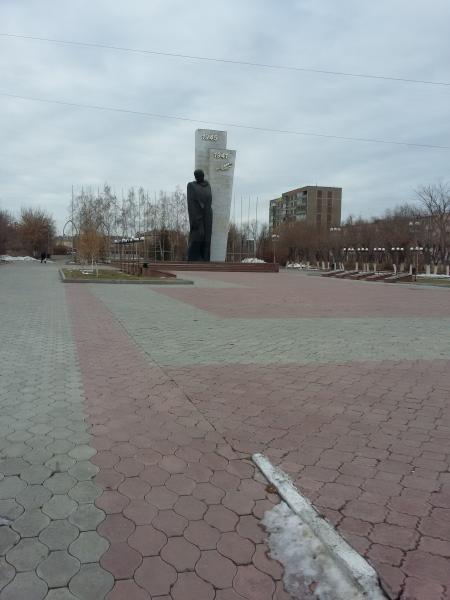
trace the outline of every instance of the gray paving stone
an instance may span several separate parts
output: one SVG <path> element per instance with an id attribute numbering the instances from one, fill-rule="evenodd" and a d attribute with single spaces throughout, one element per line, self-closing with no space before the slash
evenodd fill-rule
<path id="1" fill-rule="evenodd" d="M 50 520 L 40 509 L 31 509 L 26 511 L 13 523 L 12 527 L 23 537 L 35 537 L 49 524 Z"/>
<path id="2" fill-rule="evenodd" d="M 54 474 L 44 482 L 44 485 L 55 494 L 62 494 L 66 493 L 77 483 L 76 479 L 65 472 L 61 473 L 56 473 Z"/>
<path id="3" fill-rule="evenodd" d="M 74 449 L 75 444 L 70 442 L 66 440 L 55 440 L 46 446 L 46 450 L 54 454 L 63 454 L 69 452 L 73 447 Z"/>
<path id="4" fill-rule="evenodd" d="M 6 562 L 4 558 L 0 558 L 0 591 L 12 580 L 15 574 L 15 570 L 13 566 Z"/>
<path id="5" fill-rule="evenodd" d="M 6 554 L 7 561 L 14 566 L 17 571 L 28 571 L 35 570 L 38 564 L 47 557 L 49 551 L 47 547 L 36 538 L 24 538 L 17 543 L 15 547 Z"/>
<path id="6" fill-rule="evenodd" d="M 69 521 L 78 527 L 82 531 L 96 530 L 97 526 L 105 519 L 105 513 L 101 510 L 91 504 L 83 504 L 73 513 L 69 516 Z"/>
<path id="7" fill-rule="evenodd" d="M 54 551 L 37 568 L 37 574 L 47 583 L 50 588 L 66 586 L 71 579 L 78 571 L 80 567 L 80 562 L 74 557 L 69 554 L 65 551 Z"/>
<path id="8" fill-rule="evenodd" d="M 20 491 L 27 487 L 27 483 L 23 481 L 17 476 L 8 476 L 3 479 L 0 483 L 0 499 L 14 499 Z"/>
<path id="9" fill-rule="evenodd" d="M 61 420 L 64 425 L 69 422 L 65 419 L 61 419 L 58 423 L 56 423 L 56 419 L 53 423 L 53 425 L 57 427 L 52 430 L 52 437 L 55 439 L 69 439 L 69 438 L 73 433 L 71 430 L 64 426 L 60 426 Z"/>
<path id="10" fill-rule="evenodd" d="M 0 555 L 3 555 L 15 545 L 19 539 L 19 535 L 9 527 L 5 525 L 0 527 Z"/>
<path id="11" fill-rule="evenodd" d="M 102 493 L 101 489 L 97 486 L 91 481 L 83 481 L 76 484 L 68 493 L 71 498 L 80 503 L 91 503 Z"/>
<path id="12" fill-rule="evenodd" d="M 43 600 L 47 594 L 48 586 L 33 572 L 27 572 L 23 573 L 18 573 L 10 583 L 3 589 L 1 597 L 2 600 Z"/>
<path id="13" fill-rule="evenodd" d="M 45 462 L 45 465 L 51 469 L 55 472 L 62 472 L 66 471 L 75 464 L 76 460 L 72 458 L 66 454 L 59 454 L 54 456 Z"/>
<path id="14" fill-rule="evenodd" d="M 41 465 L 45 463 L 53 456 L 53 453 L 49 451 L 45 448 L 41 448 L 37 449 L 33 448 L 31 452 L 28 447 L 28 452 L 23 455 L 25 460 L 32 464 Z"/>
<path id="15" fill-rule="evenodd" d="M 56 520 L 58 521 L 53 521 L 40 533 L 39 537 L 40 541 L 46 545 L 51 550 L 64 550 L 79 536 L 79 529 L 74 525 L 65 520 Z"/>
<path id="16" fill-rule="evenodd" d="M 34 508 L 38 508 L 42 507 L 44 503 L 48 501 L 52 494 L 47 488 L 41 485 L 28 485 L 25 489 L 20 492 L 16 497 L 17 502 L 19 502 L 24 508 L 29 509 Z"/>
<path id="17" fill-rule="evenodd" d="M 38 423 L 40 424 L 35 425 L 30 428 L 29 429 L 30 432 L 35 434 L 38 435 L 44 435 L 48 434 L 51 430 L 51 427 L 43 423 Z"/>
<path id="18" fill-rule="evenodd" d="M 80 600 L 80 597 L 75 596 L 66 588 L 59 588 L 50 590 L 44 600 Z"/>
<path id="19" fill-rule="evenodd" d="M 79 461 L 69 469 L 69 474 L 77 479 L 77 480 L 82 481 L 89 480 L 99 472 L 99 468 L 95 465 L 88 461 Z"/>
<path id="20" fill-rule="evenodd" d="M 112 589 L 114 582 L 113 576 L 98 565 L 94 563 L 90 564 L 82 565 L 80 571 L 71 579 L 69 586 L 70 591 L 76 596 L 85 600 L 98 600 L 104 598 L 108 592 Z"/>
<path id="21" fill-rule="evenodd" d="M 32 434 L 26 431 L 18 430 L 6 436 L 7 439 L 11 442 L 24 442 L 33 436 L 32 435 Z"/>
<path id="22" fill-rule="evenodd" d="M 31 465 L 27 462 L 22 459 L 24 458 L 8 458 L 0 461 L 0 471 L 4 476 L 13 475 L 20 475 L 23 470 L 24 470 Z"/>
<path id="23" fill-rule="evenodd" d="M 16 520 L 24 511 L 24 508 L 14 500 L 10 499 L 0 500 L 0 517 L 2 517 L 12 521 Z"/>
<path id="24" fill-rule="evenodd" d="M 3 456 L 12 458 L 16 457 L 20 457 L 26 454 L 29 450 L 29 446 L 26 445 L 26 443 L 12 443 L 4 447 L 2 451 Z"/>
<path id="25" fill-rule="evenodd" d="M 48 437 L 44 436 L 34 436 L 25 442 L 26 444 L 34 449 L 43 449 L 48 445 L 49 441 Z"/>
<path id="26" fill-rule="evenodd" d="M 69 552 L 74 556 L 82 563 L 87 563 L 98 562 L 103 554 L 108 549 L 109 545 L 107 540 L 94 531 L 90 531 L 86 532 L 82 532 L 78 538 L 70 545 Z"/>
<path id="27" fill-rule="evenodd" d="M 52 519 L 63 519 L 68 517 L 77 509 L 78 505 L 75 501 L 65 494 L 53 495 L 50 500 L 44 504 L 42 509 L 44 513 L 48 515 Z"/>
<path id="28" fill-rule="evenodd" d="M 42 465 L 32 465 L 22 470 L 20 474 L 20 478 L 30 484 L 41 484 L 50 476 L 52 472 L 49 468 Z"/>
<path id="29" fill-rule="evenodd" d="M 96 450 L 93 448 L 85 444 L 81 445 L 78 445 L 69 452 L 69 456 L 77 460 L 87 460 L 96 454 Z"/>

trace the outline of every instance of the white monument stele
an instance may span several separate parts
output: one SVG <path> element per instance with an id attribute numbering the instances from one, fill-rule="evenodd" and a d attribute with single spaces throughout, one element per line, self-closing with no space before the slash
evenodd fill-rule
<path id="1" fill-rule="evenodd" d="M 205 179 L 210 182 L 212 193 L 212 206 L 213 216 L 210 261 L 225 262 L 226 254 L 232 195 L 236 151 L 226 149 L 227 141 L 227 132 L 207 129 L 197 129 L 195 135 L 195 169 L 202 169 L 205 174 Z"/>

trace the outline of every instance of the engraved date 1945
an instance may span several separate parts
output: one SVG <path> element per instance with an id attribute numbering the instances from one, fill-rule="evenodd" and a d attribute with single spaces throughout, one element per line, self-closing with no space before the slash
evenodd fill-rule
<path id="1" fill-rule="evenodd" d="M 207 141 L 216 141 L 218 140 L 218 136 L 219 135 L 215 134 L 204 133 L 203 135 L 202 133 L 201 139 Z"/>

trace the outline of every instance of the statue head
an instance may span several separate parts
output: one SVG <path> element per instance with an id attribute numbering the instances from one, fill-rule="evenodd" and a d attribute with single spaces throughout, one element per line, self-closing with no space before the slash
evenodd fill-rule
<path id="1" fill-rule="evenodd" d="M 204 176 L 204 171 L 200 169 L 196 169 L 194 172 L 194 176 L 196 181 L 199 183 L 203 182 L 204 180 L 205 174 Z"/>

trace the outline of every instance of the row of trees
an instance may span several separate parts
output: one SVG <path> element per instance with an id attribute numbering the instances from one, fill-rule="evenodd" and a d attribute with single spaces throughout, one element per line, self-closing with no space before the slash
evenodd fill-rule
<path id="1" fill-rule="evenodd" d="M 7 211 L 0 208 L 0 254 L 5 254 L 9 253 L 17 255 L 22 254 L 26 254 L 38 258 L 44 251 L 47 255 L 52 254 L 56 229 L 54 220 L 47 212 L 41 209 L 27 208 L 22 208 L 19 219 L 16 219 Z"/>
<path id="2" fill-rule="evenodd" d="M 414 203 L 402 205 L 388 211 L 380 218 L 367 219 L 350 217 L 341 226 L 328 229 L 319 229 L 301 222 L 284 223 L 273 235 L 276 253 L 280 262 L 295 261 L 318 262 L 324 261 L 331 262 L 373 262 L 384 263 L 387 267 L 393 263 L 416 262 L 419 254 L 421 263 L 447 266 L 450 262 L 450 186 L 445 184 L 436 184 L 420 188 Z"/>

